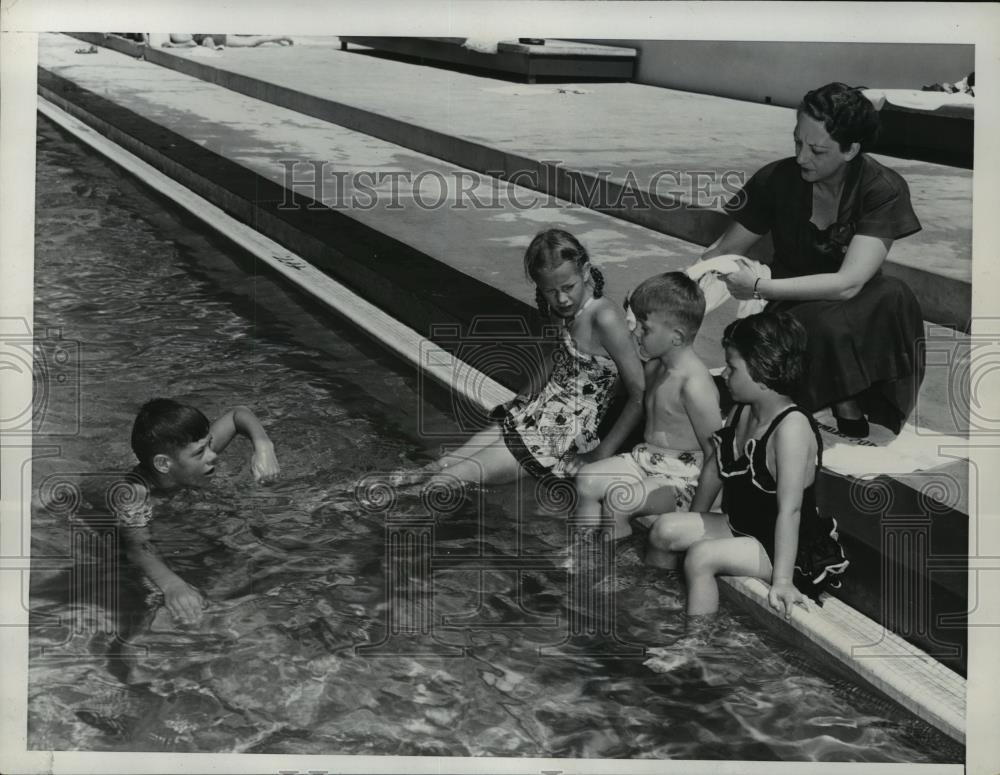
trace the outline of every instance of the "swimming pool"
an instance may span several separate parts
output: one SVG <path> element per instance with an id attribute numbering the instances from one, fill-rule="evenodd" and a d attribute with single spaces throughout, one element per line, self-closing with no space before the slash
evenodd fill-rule
<path id="1" fill-rule="evenodd" d="M 48 395 L 47 430 L 73 434 L 36 440 L 32 519 L 32 573 L 29 692 L 29 747 L 64 750 L 782 760 L 960 762 L 964 751 L 950 739 L 830 673 L 731 611 L 723 611 L 701 657 L 664 674 L 651 672 L 640 660 L 560 653 L 559 644 L 580 611 L 569 607 L 564 570 L 567 525 L 556 503 L 538 505 L 533 486 L 495 489 L 448 503 L 428 504 L 416 494 L 401 493 L 391 510 L 356 497 L 355 482 L 367 474 L 425 459 L 455 430 L 444 394 L 427 395 L 413 371 L 315 304 L 256 269 L 244 256 L 39 119 L 36 250 L 36 331 L 60 328 L 64 339 L 78 342 L 79 407 L 65 391 Z M 87 542 L 54 492 L 59 481 L 79 485 L 132 465 L 127 434 L 139 403 L 164 393 L 215 413 L 240 402 L 252 406 L 273 438 L 284 476 L 273 488 L 255 488 L 247 469 L 248 447 L 237 442 L 220 460 L 219 475 L 210 491 L 174 499 L 155 524 L 157 543 L 177 571 L 213 601 L 200 626 L 183 630 L 144 606 L 144 591 L 128 568 L 117 574 L 101 543 Z M 678 580 L 644 568 L 622 550 L 614 625 L 624 648 L 669 645 L 681 635 L 683 594 Z M 405 562 L 386 561 L 386 542 L 403 535 L 432 544 Z M 407 634 L 430 622 L 432 636 Z"/>

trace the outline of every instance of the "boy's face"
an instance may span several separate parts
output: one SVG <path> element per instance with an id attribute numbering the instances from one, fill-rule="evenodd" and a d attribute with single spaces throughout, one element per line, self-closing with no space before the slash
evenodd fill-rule
<path id="1" fill-rule="evenodd" d="M 649 358 L 659 358 L 684 342 L 675 320 L 662 311 L 655 311 L 642 318 L 637 318 L 637 324 L 634 332 L 634 336 L 642 355 Z"/>
<path id="2" fill-rule="evenodd" d="M 158 456 L 167 459 L 163 461 L 157 460 L 157 468 L 167 475 L 177 485 L 182 487 L 201 488 L 208 485 L 215 470 L 215 461 L 218 456 L 211 446 L 212 438 L 210 434 L 202 439 L 192 442 L 177 450 L 174 454 Z M 167 470 L 163 472 L 161 464 L 165 464 Z"/>

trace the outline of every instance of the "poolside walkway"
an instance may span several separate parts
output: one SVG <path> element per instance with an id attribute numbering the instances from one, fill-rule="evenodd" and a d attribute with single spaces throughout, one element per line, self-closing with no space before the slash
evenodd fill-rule
<path id="1" fill-rule="evenodd" d="M 301 38 L 293 48 L 227 50 L 214 58 L 197 50 L 155 49 L 144 54 L 151 61 L 268 102 L 320 118 L 476 172 L 499 172 L 523 184 L 703 246 L 711 242 L 725 223 L 719 208 L 739 183 L 766 162 L 790 155 L 794 110 L 631 83 L 563 83 L 530 85 L 374 56 L 357 47 L 341 52 L 338 38 Z M 918 161 L 877 156 L 905 177 L 924 230 L 894 244 L 885 270 L 907 280 L 921 301 L 926 319 L 965 328 L 970 315 L 972 208 L 972 171 Z"/>

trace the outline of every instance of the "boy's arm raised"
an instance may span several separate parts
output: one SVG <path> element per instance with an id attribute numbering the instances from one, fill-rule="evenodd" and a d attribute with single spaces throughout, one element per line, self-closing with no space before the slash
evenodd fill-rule
<path id="1" fill-rule="evenodd" d="M 151 530 L 145 527 L 121 527 L 127 558 L 142 570 L 149 579 L 163 592 L 165 605 L 172 615 L 181 623 L 194 623 L 200 618 L 203 605 L 203 600 L 199 592 L 185 582 L 171 570 L 161 558 L 153 541 Z"/>
<path id="2" fill-rule="evenodd" d="M 611 429 L 595 448 L 581 457 L 583 462 L 592 462 L 603 459 L 615 454 L 641 419 L 644 411 L 643 400 L 645 389 L 645 372 L 634 341 L 625 321 L 623 312 L 612 304 L 597 311 L 594 322 L 601 344 L 615 362 L 627 392 L 627 401 Z"/>
<path id="3" fill-rule="evenodd" d="M 265 484 L 277 478 L 280 473 L 280 467 L 276 458 L 273 444 L 260 422 L 247 406 L 237 406 L 225 413 L 214 422 L 210 429 L 213 451 L 220 454 L 237 434 L 243 435 L 252 442 L 254 449 L 251 467 L 256 481 Z"/>
<path id="4" fill-rule="evenodd" d="M 684 408 L 703 454 L 703 462 L 695 494 L 689 509 L 694 512 L 706 512 L 710 510 L 721 487 L 722 483 L 718 468 L 712 435 L 722 427 L 718 390 L 714 382 L 707 373 L 703 376 L 699 375 L 685 380 L 681 390 L 681 396 Z"/>

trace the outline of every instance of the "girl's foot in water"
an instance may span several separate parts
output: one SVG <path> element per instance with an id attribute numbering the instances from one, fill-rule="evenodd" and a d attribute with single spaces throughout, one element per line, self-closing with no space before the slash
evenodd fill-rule
<path id="1" fill-rule="evenodd" d="M 397 487 L 408 486 L 425 482 L 438 473 L 445 470 L 445 466 L 439 461 L 434 461 L 420 468 L 393 472 L 387 476 L 387 482 L 391 485 Z"/>

